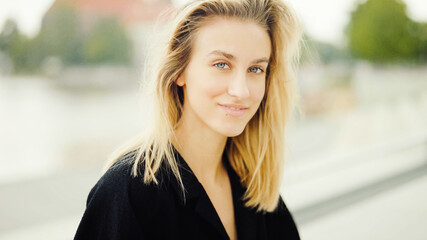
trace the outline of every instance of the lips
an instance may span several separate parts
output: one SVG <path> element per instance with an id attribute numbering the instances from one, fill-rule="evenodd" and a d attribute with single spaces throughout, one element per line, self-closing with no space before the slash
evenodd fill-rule
<path id="1" fill-rule="evenodd" d="M 226 114 L 234 117 L 238 117 L 242 116 L 247 112 L 248 108 L 248 107 L 242 105 L 228 104 L 218 104 L 226 113 Z"/>

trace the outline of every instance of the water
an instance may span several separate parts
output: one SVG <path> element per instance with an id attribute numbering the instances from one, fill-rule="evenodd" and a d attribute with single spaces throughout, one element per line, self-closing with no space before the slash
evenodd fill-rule
<path id="1" fill-rule="evenodd" d="M 129 89 L 120 91 L 98 90 L 78 90 L 62 89 L 59 84 L 54 84 L 54 80 L 37 77 L 2 77 L 0 84 L 0 184 L 10 182 L 38 177 L 50 174 L 62 168 L 85 166 L 89 166 L 106 160 L 107 155 L 122 141 L 132 136 L 139 130 L 138 123 L 141 119 L 138 109 L 138 98 L 136 90 Z"/>

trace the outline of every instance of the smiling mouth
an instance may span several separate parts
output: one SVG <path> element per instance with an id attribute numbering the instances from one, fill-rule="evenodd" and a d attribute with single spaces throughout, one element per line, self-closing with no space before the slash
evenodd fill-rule
<path id="1" fill-rule="evenodd" d="M 248 109 L 249 108 L 241 105 L 225 104 L 218 104 L 226 113 L 226 114 L 234 117 L 238 117 L 243 116 L 247 111 Z"/>

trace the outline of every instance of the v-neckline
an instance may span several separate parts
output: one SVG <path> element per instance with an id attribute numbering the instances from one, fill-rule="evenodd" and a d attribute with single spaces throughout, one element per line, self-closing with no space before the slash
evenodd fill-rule
<path id="1" fill-rule="evenodd" d="M 178 181 L 174 180 L 173 187 L 180 197 L 181 201 L 185 204 L 194 200 L 194 209 L 197 214 L 212 225 L 224 239 L 230 239 L 221 220 L 207 193 L 202 185 L 198 180 L 194 173 L 178 151 L 173 147 L 175 159 L 176 159 L 181 176 L 182 181 L 185 189 L 185 194 L 183 195 L 181 187 Z M 240 178 L 234 170 L 229 162 L 228 157 L 224 153 L 222 160 L 226 168 L 231 189 L 232 195 L 234 214 L 234 219 L 236 230 L 237 239 L 241 240 L 248 239 L 253 239 L 256 234 L 256 219 L 254 210 L 246 207 L 243 198 L 245 190 L 240 180 Z"/>

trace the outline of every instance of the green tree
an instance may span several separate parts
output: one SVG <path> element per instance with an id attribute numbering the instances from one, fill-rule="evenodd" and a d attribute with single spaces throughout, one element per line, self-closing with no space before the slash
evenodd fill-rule
<path id="1" fill-rule="evenodd" d="M 124 29 L 116 19 L 112 18 L 101 18 L 94 27 L 94 28 L 90 33 L 85 42 L 84 49 L 84 54 L 85 58 L 88 63 L 111 63 L 115 64 L 124 63 L 129 63 L 131 56 L 131 45 L 126 33 Z"/>
<path id="2" fill-rule="evenodd" d="M 343 63 L 344 62 L 350 64 L 353 60 L 347 50 L 340 47 L 331 43 L 316 40 L 309 36 L 304 33 L 303 40 L 301 56 L 301 63 L 320 62 L 326 64 L 337 62 Z"/>
<path id="3" fill-rule="evenodd" d="M 4 53 L 11 59 L 15 72 L 25 72 L 35 68 L 31 58 L 29 56 L 29 52 L 31 52 L 31 43 L 30 39 L 21 33 L 15 21 L 8 19 L 5 23 L 1 33 L 0 34 L 0 50 Z"/>
<path id="4" fill-rule="evenodd" d="M 11 19 L 7 19 L 9 20 L 6 20 L 4 25 L 0 34 L 0 51 L 1 51 L 5 53 L 9 53 L 10 48 L 13 43 L 15 39 L 19 34 L 19 30 L 17 25 L 15 21 Z"/>
<path id="5" fill-rule="evenodd" d="M 418 52 L 419 60 L 422 61 L 427 61 L 427 23 L 418 23 L 416 26 L 416 28 L 415 35 L 418 36 L 419 40 L 418 45 Z"/>
<path id="6" fill-rule="evenodd" d="M 45 17 L 40 31 L 38 35 L 34 40 L 35 44 L 39 46 L 39 51 L 37 55 L 43 58 L 50 56 L 55 56 L 61 59 L 65 64 L 73 64 L 82 62 L 83 58 L 82 48 L 83 42 L 82 36 L 81 34 L 78 14 L 72 5 L 65 1 L 59 1 Z"/>
<path id="7" fill-rule="evenodd" d="M 76 65 L 89 63 L 94 64 L 102 64 L 106 63 L 121 64 L 126 64 L 130 62 L 131 58 L 131 44 L 127 36 L 125 29 L 116 19 L 110 18 L 100 18 L 93 27 L 84 31 L 79 14 L 73 6 L 72 1 L 57 1 L 45 16 L 40 31 L 35 37 L 31 39 L 20 33 L 17 24 L 12 20 L 7 20 L 0 34 L 0 51 L 4 54 L 8 56 L 13 64 L 15 72 L 33 72 L 38 70 L 43 62 L 50 57 L 57 57 L 66 65 Z"/>
<path id="8" fill-rule="evenodd" d="M 418 39 L 411 33 L 411 28 L 414 23 L 406 14 L 406 5 L 400 0 L 368 0 L 358 4 L 356 8 L 351 14 L 351 20 L 346 29 L 350 51 L 357 57 L 379 63 L 389 62 L 412 59 L 416 57 L 417 53 L 417 43 Z"/>

